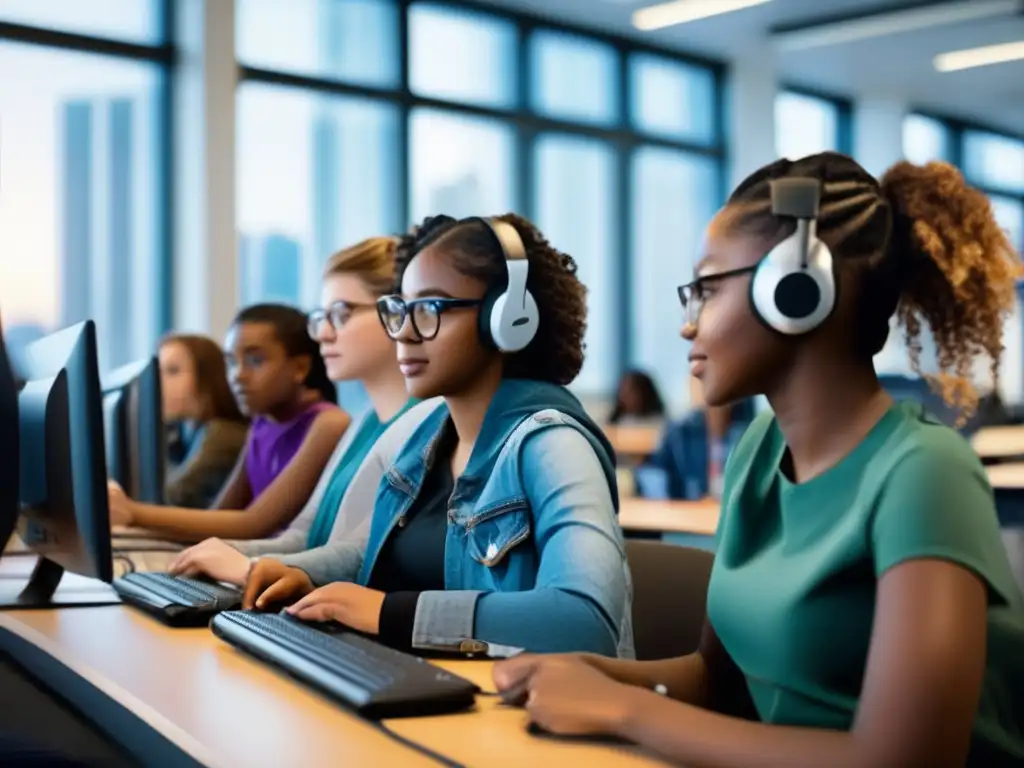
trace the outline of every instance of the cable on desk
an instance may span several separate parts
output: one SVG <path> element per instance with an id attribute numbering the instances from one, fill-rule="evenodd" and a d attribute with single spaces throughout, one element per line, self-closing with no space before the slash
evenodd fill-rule
<path id="1" fill-rule="evenodd" d="M 382 721 L 377 721 L 370 724 L 375 725 L 378 729 L 394 741 L 434 761 L 447 768 L 467 768 L 462 764 L 457 762 L 438 752 L 432 750 L 410 739 L 399 734 L 390 728 Z"/>

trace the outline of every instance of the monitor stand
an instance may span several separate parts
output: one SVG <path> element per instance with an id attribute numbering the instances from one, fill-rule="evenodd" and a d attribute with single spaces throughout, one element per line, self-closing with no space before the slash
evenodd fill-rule
<path id="1" fill-rule="evenodd" d="M 120 598 L 110 585 L 100 580 L 86 578 L 73 573 L 66 573 L 62 566 L 44 557 L 39 557 L 26 581 L 25 574 L 8 567 L 12 561 L 23 559 L 18 557 L 3 558 L 5 567 L 0 572 L 0 610 L 51 609 L 78 607 L 92 607 L 121 604 Z"/>

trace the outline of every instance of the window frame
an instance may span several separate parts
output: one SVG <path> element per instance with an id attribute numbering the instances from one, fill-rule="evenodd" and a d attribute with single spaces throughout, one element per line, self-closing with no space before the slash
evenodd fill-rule
<path id="1" fill-rule="evenodd" d="M 982 180 L 968 175 L 964 166 L 964 157 L 965 135 L 971 133 L 980 133 L 998 136 L 1024 144 L 1024 136 L 966 119 L 953 117 L 925 109 L 911 108 L 908 113 L 933 120 L 944 126 L 947 132 L 949 148 L 949 163 L 962 170 L 968 183 L 987 195 L 1016 200 L 1024 207 L 1024 191 L 1017 193 L 1007 190 L 989 186 Z M 1024 255 L 1024 237 L 1021 242 L 1012 244 Z M 1024 281 L 1020 286 L 1024 291 Z"/>
<path id="2" fill-rule="evenodd" d="M 814 100 L 824 103 L 836 110 L 836 124 L 835 151 L 849 155 L 853 154 L 854 109 L 855 103 L 853 99 L 837 94 L 787 82 L 780 82 L 775 97 L 785 94 L 789 94 Z"/>
<path id="3" fill-rule="evenodd" d="M 176 27 L 175 0 L 155 0 L 159 16 L 158 43 L 151 44 L 131 42 L 100 36 L 17 23 L 0 20 L 0 42 L 16 42 L 35 46 L 102 56 L 158 65 L 160 73 L 158 89 L 157 143 L 161 150 L 160 156 L 155 159 L 157 207 L 155 219 L 159 230 L 156 237 L 158 262 L 156 274 L 160 289 L 153 292 L 159 305 L 156 309 L 159 333 L 163 333 L 173 328 L 173 257 L 174 233 L 172 203 L 174 190 L 173 71 L 177 56 L 174 35 Z"/>
<path id="4" fill-rule="evenodd" d="M 515 209 L 532 218 L 537 214 L 533 160 L 539 135 L 555 134 L 599 140 L 608 144 L 615 157 L 615 176 L 619 183 L 615 201 L 615 225 L 617 233 L 614 262 L 616 292 L 614 298 L 626 318 L 630 316 L 635 302 L 630 279 L 632 253 L 631 168 L 635 151 L 642 147 L 662 148 L 712 158 L 717 165 L 717 202 L 724 201 L 727 191 L 728 156 L 725 104 L 726 64 L 717 60 L 695 56 L 570 24 L 559 23 L 528 12 L 506 9 L 467 0 L 419 0 L 431 5 L 481 15 L 514 25 L 517 38 L 513 66 L 516 78 L 514 99 L 512 108 L 491 107 L 413 94 L 409 85 L 409 8 L 418 0 L 395 0 L 398 10 L 399 83 L 395 88 L 360 85 L 336 79 L 265 69 L 238 61 L 238 83 L 257 82 L 339 96 L 353 96 L 396 104 L 400 111 L 397 167 L 401 194 L 397 219 L 409 223 L 411 176 L 409 147 L 411 115 L 419 107 L 465 116 L 499 120 L 511 126 L 515 137 L 513 163 L 516 180 Z M 530 39 L 539 31 L 566 34 L 611 46 L 617 58 L 617 120 L 604 125 L 547 116 L 533 110 Z M 629 61 L 633 53 L 643 53 L 709 71 L 713 79 L 712 136 L 709 142 L 686 141 L 646 134 L 634 127 L 631 114 L 632 94 Z M 616 326 L 616 374 L 628 369 L 635 351 L 628 322 Z"/>

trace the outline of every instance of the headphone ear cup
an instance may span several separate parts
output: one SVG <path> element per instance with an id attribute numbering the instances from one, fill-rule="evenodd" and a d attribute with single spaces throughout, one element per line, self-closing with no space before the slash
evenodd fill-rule
<path id="1" fill-rule="evenodd" d="M 513 306 L 508 305 L 509 295 L 501 290 L 487 305 L 487 322 L 486 337 L 494 348 L 504 353 L 513 353 L 524 349 L 535 337 L 539 324 L 539 311 L 535 300 L 528 290 L 521 300 L 517 300 Z M 481 312 L 481 322 L 486 318 Z"/>
<path id="2" fill-rule="evenodd" d="M 750 302 L 755 315 L 769 328 L 785 335 L 799 335 L 807 333 L 820 326 L 832 314 L 836 299 L 836 284 L 832 255 L 826 244 L 816 238 L 811 241 L 806 269 L 798 266 L 803 259 L 794 251 L 800 247 L 795 236 L 786 239 L 764 257 L 755 272 L 750 284 Z"/>

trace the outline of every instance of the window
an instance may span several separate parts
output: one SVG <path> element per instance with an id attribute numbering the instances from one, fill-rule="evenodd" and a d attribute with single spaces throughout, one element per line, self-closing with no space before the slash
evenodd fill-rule
<path id="1" fill-rule="evenodd" d="M 1024 141 L 994 134 L 974 131 L 965 131 L 963 138 L 963 150 L 964 172 L 973 182 L 988 189 L 1008 192 L 1016 194 L 1024 194 Z"/>
<path id="2" fill-rule="evenodd" d="M 514 186 L 514 135 L 510 126 L 496 120 L 473 118 L 427 109 L 417 109 L 412 113 L 410 130 L 411 208 L 413 221 L 419 223 L 425 216 L 443 213 L 458 218 L 474 215 L 496 215 L 515 209 L 517 197 Z"/>
<path id="3" fill-rule="evenodd" d="M 143 44 L 156 44 L 162 42 L 163 31 L 162 26 L 163 0 L 40 0 L 0 0 L 0 21 L 108 38 Z"/>
<path id="4" fill-rule="evenodd" d="M 238 102 L 237 201 L 240 254 L 239 268 L 242 302 L 277 301 L 309 308 L 319 301 L 322 264 L 334 251 L 370 236 L 393 233 L 403 228 L 397 216 L 400 196 L 397 165 L 398 113 L 394 105 L 361 99 L 323 95 L 248 82 L 240 87 Z"/>
<path id="5" fill-rule="evenodd" d="M 235 0 L 241 82 L 238 99 L 237 200 L 241 293 L 245 301 L 272 299 L 309 306 L 317 297 L 324 256 L 366 235 L 404 231 L 431 215 L 484 216 L 514 211 L 529 215 L 556 247 L 573 256 L 588 292 L 587 353 L 583 371 L 571 386 L 587 399 L 610 397 L 623 368 L 636 362 L 652 369 L 677 406 L 688 402 L 686 351 L 678 336 L 681 314 L 673 288 L 687 276 L 703 227 L 721 201 L 719 183 L 723 150 L 718 105 L 719 70 L 616 42 L 479 3 L 416 0 Z"/>
<path id="6" fill-rule="evenodd" d="M 1024 254 L 1024 200 L 996 195 L 989 195 L 995 217 L 1003 228 L 1007 231 L 1010 240 L 1014 248 L 1020 253 Z"/>
<path id="7" fill-rule="evenodd" d="M 579 36 L 544 30 L 533 34 L 530 39 L 530 64 L 533 96 L 531 105 L 536 112 L 554 118 L 607 125 L 618 122 L 620 108 L 618 96 L 619 90 L 618 56 L 610 46 Z"/>
<path id="8" fill-rule="evenodd" d="M 408 9 L 409 41 L 409 70 L 411 91 L 423 96 L 499 108 L 510 108 L 516 105 L 517 84 L 515 60 L 518 38 L 515 26 L 510 22 L 490 16 L 422 3 L 414 3 Z"/>
<path id="9" fill-rule="evenodd" d="M 838 105 L 825 99 L 787 91 L 778 93 L 775 102 L 776 149 L 779 156 L 794 160 L 821 152 L 840 149 L 840 111 Z"/>
<path id="10" fill-rule="evenodd" d="M 158 64 L 0 41 L 0 72 L 18 74 L 0 78 L 0 256 L 0 307 L 14 353 L 22 342 L 91 317 L 98 324 L 100 364 L 105 369 L 152 353 L 154 341 L 163 330 L 166 295 L 162 286 L 164 196 L 161 175 L 160 95 L 164 70 Z"/>
<path id="11" fill-rule="evenodd" d="M 399 83 L 398 8 L 392 0 L 236 0 L 237 54 L 243 65 L 316 76 L 368 86 L 393 87 Z"/>
<path id="12" fill-rule="evenodd" d="M 573 256 L 577 263 L 579 277 L 588 289 L 588 322 L 586 360 L 582 371 L 573 387 L 585 393 L 605 393 L 613 390 L 616 382 L 618 349 L 616 345 L 619 333 L 627 319 L 621 316 L 616 289 L 616 255 L 618 240 L 615 211 L 615 156 L 609 147 L 601 142 L 564 135 L 545 135 L 538 138 L 534 159 L 536 191 L 534 221 L 555 247 Z"/>
<path id="13" fill-rule="evenodd" d="M 951 154 L 951 133 L 944 123 L 936 119 L 916 114 L 908 114 L 903 121 L 903 153 L 907 160 L 920 166 L 932 161 L 949 161 Z"/>
<path id="14" fill-rule="evenodd" d="M 710 71 L 648 54 L 633 54 L 629 63 L 632 98 L 631 108 L 633 125 L 642 132 L 667 138 L 709 145 L 714 139 L 716 128 L 714 116 L 714 77 Z"/>
<path id="15" fill-rule="evenodd" d="M 679 338 L 682 313 L 675 287 L 691 280 L 696 255 L 704 228 L 718 208 L 716 163 L 709 159 L 658 148 L 642 148 L 635 156 L 632 171 L 634 194 L 632 202 L 632 294 L 633 364 L 652 373 L 664 398 L 678 409 L 689 402 L 689 377 L 686 343 Z"/>

